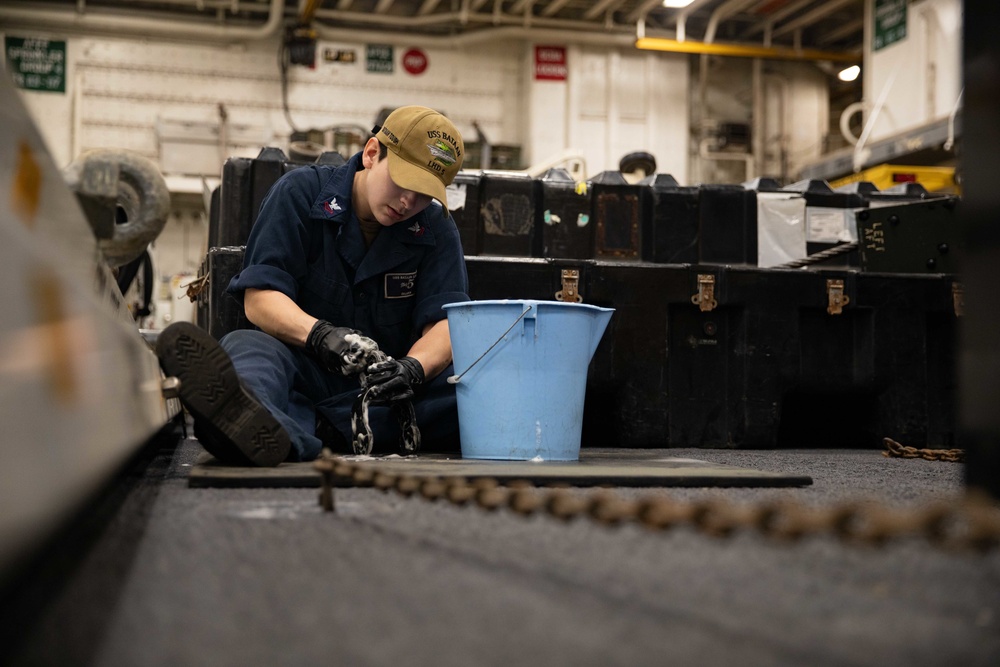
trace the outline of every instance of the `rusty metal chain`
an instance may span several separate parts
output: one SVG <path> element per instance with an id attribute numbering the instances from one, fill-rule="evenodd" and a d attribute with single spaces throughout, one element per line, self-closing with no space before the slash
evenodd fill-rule
<path id="1" fill-rule="evenodd" d="M 963 462 L 965 457 L 964 449 L 920 449 L 910 446 L 906 446 L 887 437 L 882 440 L 886 450 L 881 453 L 886 457 L 919 458 L 929 460 L 953 462 Z"/>
<path id="2" fill-rule="evenodd" d="M 987 551 L 1000 545 L 1000 507 L 988 498 L 972 495 L 908 510 L 891 509 L 869 501 L 853 501 L 818 509 L 787 499 L 770 500 L 750 505 L 735 504 L 718 498 L 686 502 L 654 495 L 630 501 L 606 489 L 577 494 L 565 488 L 542 488 L 525 481 L 503 484 L 492 478 L 443 477 L 389 473 L 338 458 L 326 451 L 314 464 L 321 475 L 320 503 L 326 511 L 335 511 L 334 486 L 372 487 L 408 497 L 416 495 L 430 501 L 445 500 L 459 506 L 473 504 L 491 512 L 503 508 L 523 516 L 545 513 L 566 522 L 583 516 L 604 525 L 635 524 L 651 530 L 664 530 L 687 525 L 705 534 L 724 537 L 746 528 L 778 540 L 791 541 L 810 536 L 830 535 L 848 543 L 877 546 L 896 538 L 921 537 L 942 549 Z"/>

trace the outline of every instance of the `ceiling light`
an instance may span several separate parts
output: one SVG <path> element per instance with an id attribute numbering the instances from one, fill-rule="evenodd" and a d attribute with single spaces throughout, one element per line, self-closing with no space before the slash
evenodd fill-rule
<path id="1" fill-rule="evenodd" d="M 845 82 L 855 81 L 860 73 L 860 67 L 857 65 L 853 65 L 842 70 L 838 74 L 838 79 Z"/>
<path id="2" fill-rule="evenodd" d="M 681 8 L 691 4 L 693 0 L 663 0 L 663 6 L 670 8 Z"/>

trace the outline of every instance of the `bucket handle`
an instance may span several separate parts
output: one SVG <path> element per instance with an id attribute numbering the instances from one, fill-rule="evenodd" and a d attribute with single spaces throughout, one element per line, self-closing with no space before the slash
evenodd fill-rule
<path id="1" fill-rule="evenodd" d="M 527 313 L 531 310 L 532 306 L 530 304 L 518 317 L 506 331 L 481 355 L 464 371 L 460 374 L 450 376 L 446 379 L 449 384 L 457 384 L 465 374 L 477 364 L 508 334 Z"/>

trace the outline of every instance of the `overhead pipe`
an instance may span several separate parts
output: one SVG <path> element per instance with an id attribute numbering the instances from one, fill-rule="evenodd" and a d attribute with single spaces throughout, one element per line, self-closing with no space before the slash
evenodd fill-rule
<path id="1" fill-rule="evenodd" d="M 635 46 L 640 49 L 700 55 L 711 55 L 779 60 L 813 61 L 858 62 L 862 56 L 858 53 L 838 51 L 828 51 L 812 49 L 797 49 L 789 47 L 771 47 L 742 44 L 710 43 L 659 38 L 641 37 L 635 40 Z"/>
<path id="2" fill-rule="evenodd" d="M 740 35 L 739 39 L 745 39 L 759 31 L 763 31 L 765 35 L 765 46 L 770 44 L 770 34 L 775 24 L 798 12 L 811 4 L 815 0 L 799 0 L 796 2 L 792 2 L 776 10 L 769 15 L 763 25 L 759 23 L 752 25 Z"/>
<path id="3" fill-rule="evenodd" d="M 620 3 L 620 0 L 600 0 L 592 6 L 584 15 L 585 18 L 590 19 L 596 18 L 598 16 L 612 5 Z"/>
<path id="4" fill-rule="evenodd" d="M 829 0 L 829 1 L 812 10 L 801 15 L 772 31 L 772 36 L 776 37 L 799 30 L 804 27 L 810 25 L 831 14 L 841 8 L 856 1 L 857 0 Z"/>
<path id="5" fill-rule="evenodd" d="M 418 15 L 424 16 L 432 13 L 440 2 L 440 0 L 425 0 L 421 6 L 418 11 Z"/>
<path id="6" fill-rule="evenodd" d="M 543 9 L 542 14 L 543 17 L 548 17 L 553 15 L 561 9 L 565 5 L 568 3 L 568 0 L 553 0 L 547 7 Z"/>
<path id="7" fill-rule="evenodd" d="M 710 16 L 703 41 L 706 43 L 710 43 L 714 42 L 715 36 L 719 23 L 724 19 L 734 14 L 747 6 L 757 1 L 755 0 L 727 0 L 713 11 Z"/>
<path id="8" fill-rule="evenodd" d="M 572 21 L 532 17 L 532 29 L 524 27 L 524 17 L 501 14 L 467 13 L 463 7 L 461 11 L 417 17 L 384 16 L 334 10 L 318 9 L 314 26 L 323 40 L 355 42 L 364 41 L 395 44 L 411 44 L 416 42 L 442 48 L 455 48 L 467 45 L 505 39 L 520 39 L 618 47 L 634 47 L 635 40 L 630 26 L 612 30 L 595 30 L 594 24 L 583 21 Z M 366 23 L 381 29 L 388 27 L 405 28 L 439 26 L 444 27 L 457 21 L 467 24 L 481 24 L 498 27 L 487 28 L 446 36 L 422 35 L 411 32 L 394 33 L 390 32 L 367 31 L 343 27 L 344 23 Z"/>
<path id="9" fill-rule="evenodd" d="M 134 3 L 139 4 L 171 5 L 189 8 L 193 7 L 201 11 L 206 9 L 227 10 L 234 13 L 238 11 L 258 11 L 258 4 L 263 8 L 263 12 L 267 11 L 266 0 L 262 3 L 250 3 L 245 0 L 130 0 Z M 86 6 L 86 0 L 78 0 L 76 11 L 81 12 Z"/>
<path id="10" fill-rule="evenodd" d="M 446 49 L 455 49 L 474 44 L 506 40 L 528 40 L 615 47 L 630 47 L 634 45 L 634 38 L 631 33 L 607 33 L 549 29 L 527 29 L 520 25 L 484 29 L 467 32 L 452 36 L 436 36 L 402 33 L 367 31 L 332 26 L 319 22 L 314 22 L 313 26 L 317 31 L 320 38 L 328 41 L 353 42 L 374 42 L 399 45 L 410 45 L 417 44 Z"/>
<path id="11" fill-rule="evenodd" d="M 342 24 L 369 24 L 375 27 L 394 27 L 402 29 L 440 26 L 444 28 L 456 22 L 461 22 L 465 24 L 478 23 L 489 25 L 524 25 L 524 15 L 511 15 L 500 13 L 467 13 L 460 11 L 421 16 L 375 15 L 367 13 L 319 9 L 315 17 Z M 531 21 L 532 25 L 558 29 L 564 29 L 568 32 L 577 30 L 595 33 L 607 32 L 607 28 L 596 28 L 593 22 L 559 19 L 547 19 L 540 17 L 532 17 Z M 620 34 L 631 34 L 632 28 L 628 24 L 612 29 Z M 411 40 L 419 36 L 407 32 L 406 36 Z"/>
<path id="12" fill-rule="evenodd" d="M 207 25 L 186 21 L 74 12 L 69 12 L 64 9 L 44 8 L 0 7 L 0 26 L 12 24 L 68 31 L 79 31 L 91 34 L 98 33 L 126 34 L 153 37 L 208 39 L 224 41 L 250 41 L 267 39 L 278 33 L 283 25 L 285 0 L 271 0 L 268 18 L 262 25 L 255 27 L 244 27 L 228 25 Z"/>
<path id="13" fill-rule="evenodd" d="M 475 9 L 485 4 L 482 0 L 470 0 L 458 12 L 412 17 L 378 15 L 350 11 L 315 9 L 313 23 L 320 37 L 327 40 L 364 41 L 383 43 L 412 43 L 416 41 L 445 48 L 504 39 L 531 39 L 603 46 L 628 47 L 634 44 L 631 27 L 623 26 L 612 31 L 595 29 L 593 23 L 533 17 L 531 31 L 523 27 L 523 17 L 475 13 Z M 284 24 L 285 0 L 270 0 L 267 21 L 256 27 L 198 24 L 189 21 L 68 11 L 63 7 L 0 7 L 0 25 L 13 24 L 59 30 L 91 33 L 186 39 L 214 39 L 222 41 L 250 41 L 267 39 L 279 34 Z M 411 32 L 392 33 L 380 31 L 386 27 L 411 28 L 415 26 L 444 26 L 453 21 L 469 24 L 481 23 L 501 27 L 448 36 L 417 35 Z M 368 24 L 374 28 L 370 32 L 324 24 L 322 20 Z M 338 6 L 347 7 L 351 5 L 342 1 Z M 258 6 L 253 4 L 249 9 L 256 11 Z"/>
<path id="14" fill-rule="evenodd" d="M 683 8 L 678 12 L 673 20 L 676 24 L 676 40 L 683 43 L 686 39 L 686 21 L 689 16 L 698 9 L 712 0 L 694 0 L 692 3 Z"/>

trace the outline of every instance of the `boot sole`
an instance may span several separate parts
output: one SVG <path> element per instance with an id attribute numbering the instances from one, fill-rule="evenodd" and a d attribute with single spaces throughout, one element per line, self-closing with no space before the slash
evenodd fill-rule
<path id="1" fill-rule="evenodd" d="M 165 373 L 180 380 L 179 393 L 181 400 L 196 419 L 205 420 L 227 439 L 232 446 L 254 464 L 260 466 L 276 466 L 286 459 L 290 450 L 290 438 L 285 430 L 263 405 L 255 399 L 242 387 L 235 369 L 226 352 L 208 332 L 190 323 L 178 322 L 167 327 L 160 335 L 157 342 L 158 357 Z"/>

